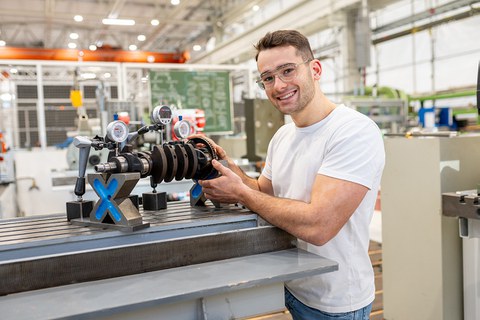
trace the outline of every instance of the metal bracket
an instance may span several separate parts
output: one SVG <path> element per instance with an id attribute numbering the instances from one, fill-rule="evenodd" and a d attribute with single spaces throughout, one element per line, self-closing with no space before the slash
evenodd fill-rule
<path id="1" fill-rule="evenodd" d="M 133 231 L 147 227 L 151 224 L 144 223 L 138 209 L 130 198 L 130 194 L 140 178 L 140 173 L 136 172 L 130 173 L 108 174 L 87 174 L 88 181 L 99 198 L 91 212 L 89 220 L 71 220 L 75 224 L 86 225 L 107 228 L 114 228 L 126 231 Z"/>

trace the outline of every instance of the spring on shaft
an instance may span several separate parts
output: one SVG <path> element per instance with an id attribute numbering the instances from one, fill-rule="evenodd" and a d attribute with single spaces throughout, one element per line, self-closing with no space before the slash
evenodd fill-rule
<path id="1" fill-rule="evenodd" d="M 135 152 L 123 152 L 115 156 L 110 156 L 107 163 L 101 163 L 94 166 L 94 171 L 102 173 L 116 173 L 139 172 L 142 178 L 151 176 L 154 183 L 169 182 L 173 180 L 192 179 L 198 180 L 205 179 L 212 177 L 216 172 L 211 163 L 213 159 L 218 159 L 215 151 L 212 145 L 205 139 L 197 137 L 185 141 L 176 141 L 154 146 L 151 151 Z"/>

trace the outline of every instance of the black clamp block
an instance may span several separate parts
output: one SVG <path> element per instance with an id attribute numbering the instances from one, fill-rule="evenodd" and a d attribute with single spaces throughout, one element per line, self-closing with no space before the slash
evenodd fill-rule
<path id="1" fill-rule="evenodd" d="M 148 193 L 143 193 L 142 196 L 143 209 L 146 210 L 155 210 L 166 209 L 167 207 L 167 196 L 166 192 L 162 192 L 158 193 L 154 192 L 150 192 Z"/>
<path id="2" fill-rule="evenodd" d="M 90 214 L 93 209 L 93 207 L 94 201 L 71 201 L 66 203 L 66 206 L 67 220 L 70 221 L 73 219 L 84 218 L 89 218 Z"/>

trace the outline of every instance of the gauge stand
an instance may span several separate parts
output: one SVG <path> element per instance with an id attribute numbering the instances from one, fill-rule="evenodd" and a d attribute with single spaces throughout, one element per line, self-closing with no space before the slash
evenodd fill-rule
<path id="1" fill-rule="evenodd" d="M 77 197 L 77 201 L 71 201 L 66 203 L 67 220 L 70 221 L 78 218 L 82 220 L 84 218 L 88 218 L 93 207 L 93 201 L 84 201 L 83 196 L 85 193 L 85 175 L 89 153 L 92 144 L 91 140 L 86 137 L 80 137 L 75 138 L 73 143 L 79 150 L 79 173 L 76 182 L 74 192 Z"/>
<path id="2" fill-rule="evenodd" d="M 167 207 L 167 196 L 166 192 L 163 192 L 157 193 L 156 189 L 157 183 L 155 183 L 153 177 L 150 177 L 150 183 L 152 187 L 152 192 L 142 194 L 143 204 L 143 209 L 146 210 L 157 210 L 166 209 Z"/>
<path id="3" fill-rule="evenodd" d="M 66 203 L 66 206 L 67 220 L 70 221 L 74 219 L 78 219 L 82 220 L 89 217 L 91 212 L 93 208 L 93 201 L 89 201 L 82 200 L 78 201 L 71 201 Z"/>

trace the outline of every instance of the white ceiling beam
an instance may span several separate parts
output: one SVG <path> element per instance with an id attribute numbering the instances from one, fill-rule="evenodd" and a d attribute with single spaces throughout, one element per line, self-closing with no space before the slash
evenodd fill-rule
<path id="1" fill-rule="evenodd" d="M 161 19 L 159 25 L 155 27 L 155 29 L 147 35 L 147 40 L 142 43 L 138 49 L 147 50 L 151 49 L 154 42 L 158 39 L 158 35 L 170 24 L 166 19 Z M 169 14 L 171 19 L 180 20 L 182 19 L 181 14 L 185 12 L 188 7 L 197 6 L 199 4 L 198 0 L 183 0 Z M 203 26 L 206 24 L 204 22 Z"/>
<path id="2" fill-rule="evenodd" d="M 411 23 L 420 21 L 429 18 L 464 7 L 471 6 L 479 2 L 479 0 L 456 0 L 430 9 L 395 21 L 381 26 L 373 30 L 372 29 L 373 33 L 379 33 L 403 26 Z"/>
<path id="3" fill-rule="evenodd" d="M 32 19 L 36 20 L 28 22 L 42 22 L 45 18 L 45 11 L 38 11 L 30 10 L 26 11 L 18 10 L 1 10 L 0 16 L 4 17 L 1 24 L 8 23 L 24 23 L 25 19 Z M 203 20 L 191 20 L 175 19 L 172 17 L 162 17 L 162 22 L 167 24 L 193 26 L 203 26 L 212 22 Z M 52 22 L 57 23 L 70 23 L 74 24 L 78 27 L 83 27 L 82 24 L 73 21 L 71 12 L 55 12 L 55 14 L 52 18 Z M 104 15 L 92 13 L 88 13 L 88 21 L 97 21 L 99 24 L 104 17 Z M 127 18 L 135 20 L 139 24 L 146 20 L 146 16 L 130 16 Z M 145 24 L 150 24 L 150 20 L 145 22 Z"/>
<path id="4" fill-rule="evenodd" d="M 51 34 L 53 21 L 55 14 L 55 0 L 46 0 L 45 3 L 45 10 L 44 14 L 45 14 L 44 35 L 44 42 L 45 46 L 50 47 L 51 45 Z"/>
<path id="5" fill-rule="evenodd" d="M 307 27 L 311 24 L 318 24 L 320 19 L 327 19 L 330 14 L 359 4 L 360 0 L 343 0 L 317 1 L 303 0 L 293 7 L 278 13 L 269 20 L 262 23 L 225 42 L 220 44 L 213 50 L 191 60 L 190 63 L 224 63 L 234 58 L 251 51 L 253 58 L 254 52 L 253 45 L 268 32 L 276 30 L 285 29 L 312 30 Z M 322 25 L 328 26 L 327 22 Z"/>
<path id="6" fill-rule="evenodd" d="M 123 8 L 125 3 L 125 0 L 116 0 L 113 6 L 108 15 L 108 18 L 113 19 L 119 18 L 118 17 L 120 12 Z"/>
<path id="7" fill-rule="evenodd" d="M 252 11 L 253 6 L 256 5 L 261 6 L 261 5 L 270 0 L 251 0 L 249 1 L 245 1 L 238 4 L 238 5 L 231 9 L 221 17 L 221 19 L 224 25 L 228 25 L 235 22 L 240 18 L 241 18 L 247 14 Z"/>

